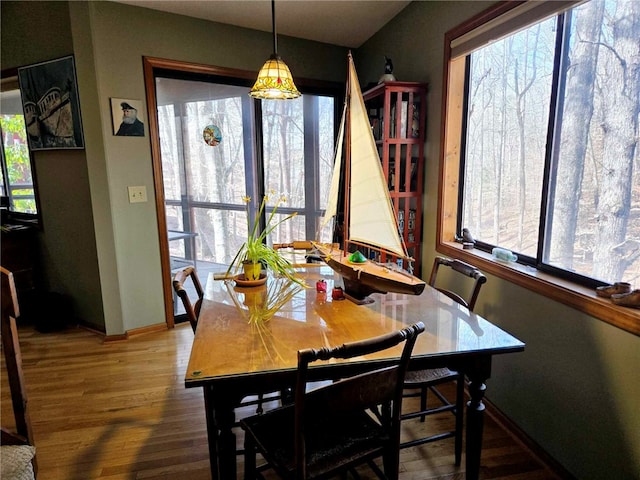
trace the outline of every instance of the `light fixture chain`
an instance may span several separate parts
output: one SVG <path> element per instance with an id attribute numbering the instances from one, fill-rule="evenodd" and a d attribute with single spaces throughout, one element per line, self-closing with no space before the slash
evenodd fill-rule
<path id="1" fill-rule="evenodd" d="M 275 0 L 272 0 L 272 20 L 273 42 L 273 53 L 277 55 L 277 34 L 276 30 L 275 11 Z"/>

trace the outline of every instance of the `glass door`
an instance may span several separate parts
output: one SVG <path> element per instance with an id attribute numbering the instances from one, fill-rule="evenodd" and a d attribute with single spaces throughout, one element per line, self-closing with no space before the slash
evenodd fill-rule
<path id="1" fill-rule="evenodd" d="M 204 285 L 211 271 L 224 271 L 247 237 L 247 213 L 251 219 L 255 218 L 255 210 L 264 195 L 268 195 L 266 216 L 279 198 L 286 198 L 286 202 L 278 207 L 277 215 L 299 214 L 291 221 L 285 222 L 271 236 L 271 242 L 289 242 L 293 240 L 321 239 L 327 242 L 331 232 L 320 235 L 316 230 L 325 208 L 333 161 L 335 112 L 336 100 L 334 96 L 305 94 L 299 99 L 283 101 L 255 101 L 248 95 L 249 87 L 213 82 L 209 79 L 177 78 L 156 75 L 155 81 L 158 127 L 171 272 L 194 264 Z M 246 204 L 247 197 L 257 200 Z"/>

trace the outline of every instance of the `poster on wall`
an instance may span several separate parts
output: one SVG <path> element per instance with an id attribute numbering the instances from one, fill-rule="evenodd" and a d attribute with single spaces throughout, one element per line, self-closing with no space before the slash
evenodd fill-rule
<path id="1" fill-rule="evenodd" d="M 113 134 L 117 136 L 144 136 L 144 124 L 142 102 L 138 100 L 115 98 L 111 98 L 111 107 L 113 127 Z"/>
<path id="2" fill-rule="evenodd" d="M 18 77 L 30 149 L 34 150 L 63 149 L 84 149 L 84 142 L 81 119 L 74 56 L 69 56 L 58 59 L 18 68 Z"/>

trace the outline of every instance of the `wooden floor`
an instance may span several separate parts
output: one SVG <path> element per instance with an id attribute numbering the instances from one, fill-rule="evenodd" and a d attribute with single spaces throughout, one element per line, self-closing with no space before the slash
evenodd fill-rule
<path id="1" fill-rule="evenodd" d="M 203 398 L 200 389 L 184 389 L 183 380 L 193 336 L 189 325 L 181 325 L 171 330 L 137 336 L 121 342 L 103 343 L 101 336 L 83 329 L 72 328 L 56 333 L 39 333 L 29 326 L 19 327 L 24 371 L 31 408 L 40 480 L 142 479 L 165 480 L 174 479 L 203 480 L 210 479 Z M 558 478 L 488 416 L 485 423 L 481 475 L 482 479 L 537 480 Z M 453 466 L 453 440 L 449 439 L 425 446 L 406 449 L 401 452 L 400 480 L 447 479 L 464 479 L 464 467 Z M 453 417 L 449 415 L 420 424 L 417 420 L 410 425 L 405 421 L 403 436 L 419 435 L 422 428 L 448 428 Z M 6 374 L 3 370 L 2 397 L 2 424 L 11 424 Z M 363 479 L 374 478 L 364 471 Z"/>

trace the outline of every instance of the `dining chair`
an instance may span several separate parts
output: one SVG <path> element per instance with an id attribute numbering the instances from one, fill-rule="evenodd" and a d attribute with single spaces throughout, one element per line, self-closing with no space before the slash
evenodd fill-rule
<path id="1" fill-rule="evenodd" d="M 284 479 L 328 478 L 338 474 L 344 474 L 363 464 L 367 463 L 380 478 L 397 479 L 399 466 L 400 417 L 403 380 L 415 341 L 424 328 L 422 322 L 392 333 L 332 348 L 306 349 L 298 351 L 298 363 L 294 397 L 294 404 L 275 409 L 260 416 L 251 416 L 240 421 L 245 434 L 245 480 L 254 480 L 263 467 L 256 469 L 256 451 L 267 461 L 266 465 Z M 384 367 L 361 365 L 365 370 L 355 374 L 350 371 L 348 364 L 336 368 L 340 380 L 312 390 L 308 390 L 310 364 L 317 361 L 331 362 L 335 359 L 347 359 L 379 352 L 404 343 L 402 354 L 398 360 Z M 373 460 L 381 456 L 384 473 Z"/>
<path id="2" fill-rule="evenodd" d="M 407 448 L 451 437 L 455 437 L 455 464 L 460 466 L 462 453 L 463 418 L 464 412 L 464 392 L 465 380 L 463 374 L 446 368 L 407 371 L 404 382 L 404 398 L 420 397 L 420 406 L 418 411 L 406 412 L 401 415 L 401 421 L 413 419 L 419 417 L 421 422 L 425 421 L 426 416 L 447 412 L 455 414 L 455 425 L 454 430 L 434 434 L 421 438 L 409 440 L 401 443 L 399 448 Z M 435 259 L 428 284 L 471 311 L 475 306 L 481 287 L 487 280 L 484 274 L 474 266 L 459 260 L 437 256 Z M 461 294 L 437 284 L 438 273 L 441 266 L 447 267 L 457 275 L 461 275 L 471 278 L 470 293 L 463 297 Z M 450 401 L 437 387 L 443 383 L 455 382 L 455 401 Z M 427 394 L 430 390 L 438 400 L 438 406 L 428 407 Z M 456 281 L 457 286 L 462 282 Z"/>
<path id="3" fill-rule="evenodd" d="M 16 321 L 20 314 L 15 284 L 12 272 L 0 266 L 1 284 L 1 333 L 2 347 L 13 410 L 14 424 L 10 428 L 8 423 L 0 427 L 0 455 L 3 473 L 9 472 L 14 474 L 14 478 L 33 479 L 37 470 L 34 442 L 24 377 L 22 367 L 21 354 Z"/>
<path id="4" fill-rule="evenodd" d="M 295 266 L 307 266 L 311 264 L 316 264 L 323 263 L 321 257 L 317 255 L 311 241 L 305 240 L 301 241 L 294 241 L 287 243 L 273 243 L 273 249 L 277 251 L 285 249 L 292 259 L 291 263 Z M 299 261 L 300 257 L 304 258 L 304 262 Z"/>
<path id="5" fill-rule="evenodd" d="M 187 316 L 194 333 L 195 333 L 202 303 L 204 296 L 203 288 L 196 271 L 193 266 L 189 266 L 175 273 L 173 280 L 173 287 L 176 294 L 182 301 Z M 185 288 L 185 283 L 190 279 L 195 289 L 197 297 L 197 299 L 193 305 Z"/>

